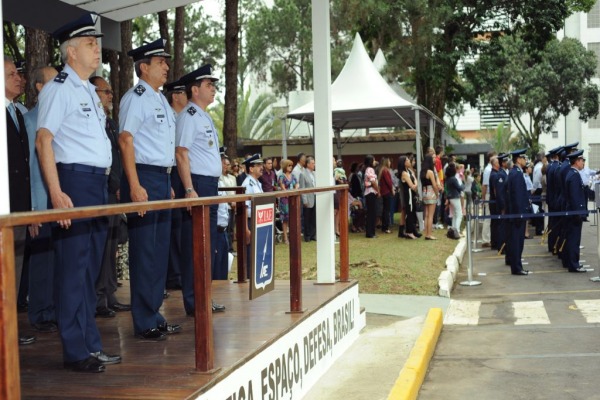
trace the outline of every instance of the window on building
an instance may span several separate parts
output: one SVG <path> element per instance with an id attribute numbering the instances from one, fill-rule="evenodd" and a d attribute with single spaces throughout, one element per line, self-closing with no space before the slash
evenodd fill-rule
<path id="1" fill-rule="evenodd" d="M 590 28 L 600 28 L 600 0 L 595 2 L 595 4 L 592 8 L 587 15 L 587 27 Z"/>
<path id="2" fill-rule="evenodd" d="M 600 42 L 595 42 L 597 43 L 588 43 L 588 50 L 594 52 L 598 61 L 598 64 L 596 70 L 596 76 L 600 77 Z"/>
<path id="3" fill-rule="evenodd" d="M 593 119 L 591 119 L 588 121 L 588 125 L 589 129 L 600 129 L 600 114 L 599 116 Z"/>
<path id="4" fill-rule="evenodd" d="M 586 163 L 589 168 L 593 170 L 599 170 L 600 168 L 600 143 L 592 143 L 589 145 L 590 150 L 588 154 L 586 155 L 587 161 Z"/>
<path id="5" fill-rule="evenodd" d="M 553 139 L 557 139 L 558 138 L 558 134 L 559 134 L 557 130 L 554 130 L 550 133 L 552 133 L 552 137 Z"/>

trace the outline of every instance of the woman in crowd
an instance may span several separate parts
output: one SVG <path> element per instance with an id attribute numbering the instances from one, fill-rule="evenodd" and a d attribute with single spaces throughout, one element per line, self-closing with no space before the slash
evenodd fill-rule
<path id="1" fill-rule="evenodd" d="M 436 240 L 432 233 L 433 218 L 438 197 L 441 189 L 438 185 L 434 170 L 435 168 L 433 158 L 430 154 L 425 156 L 421 166 L 420 176 L 423 193 L 423 202 L 425 210 L 425 227 L 424 231 L 425 239 L 430 240 Z"/>
<path id="2" fill-rule="evenodd" d="M 399 236 L 409 239 L 417 239 L 420 235 L 417 231 L 417 222 L 416 209 L 418 197 L 418 188 L 416 178 L 412 171 L 412 162 L 410 158 L 402 155 L 399 159 L 398 170 L 402 184 L 402 191 L 401 196 L 403 199 L 406 226 L 401 225 L 399 229 Z"/>
<path id="3" fill-rule="evenodd" d="M 288 159 L 281 160 L 281 172 L 278 179 L 280 190 L 290 190 L 297 189 L 299 186 L 292 174 L 293 162 Z M 281 197 L 279 200 L 280 217 L 282 222 L 283 238 L 285 244 L 289 244 L 288 235 L 289 207 L 289 202 L 287 197 Z"/>
<path id="4" fill-rule="evenodd" d="M 378 180 L 380 189 L 380 195 L 382 199 L 382 203 L 381 226 L 382 232 L 389 234 L 391 232 L 389 229 L 390 222 L 389 221 L 391 199 L 394 194 L 394 188 L 390 168 L 391 165 L 389 157 L 383 157 L 379 170 Z"/>
<path id="5" fill-rule="evenodd" d="M 366 201 L 367 214 L 366 227 L 366 238 L 375 238 L 377 198 L 379 197 L 379 186 L 377 180 L 377 176 L 374 170 L 374 157 L 368 154 L 365 158 L 364 187 L 365 185 L 364 194 Z"/>
<path id="6" fill-rule="evenodd" d="M 445 182 L 447 199 L 449 203 L 453 217 L 452 218 L 452 227 L 456 229 L 459 233 L 464 213 L 461 198 L 461 194 L 464 190 L 464 184 L 458 179 L 456 165 L 453 163 L 449 163 L 446 169 Z"/>
<path id="7" fill-rule="evenodd" d="M 355 199 L 362 199 L 363 195 L 363 191 L 361 183 L 361 177 L 359 173 L 358 164 L 356 162 L 351 164 L 350 171 L 349 181 L 350 189 L 349 187 L 350 193 Z"/>
<path id="8" fill-rule="evenodd" d="M 466 171 L 465 174 L 465 189 L 464 193 L 466 198 L 466 208 L 467 212 L 471 214 L 473 213 L 472 208 L 473 199 L 472 192 L 472 187 L 474 180 L 473 176 L 471 175 L 471 171 Z"/>
<path id="9" fill-rule="evenodd" d="M 236 159 L 234 159 L 232 165 L 232 173 L 237 179 L 237 177 L 240 173 L 240 164 L 238 160 Z"/>

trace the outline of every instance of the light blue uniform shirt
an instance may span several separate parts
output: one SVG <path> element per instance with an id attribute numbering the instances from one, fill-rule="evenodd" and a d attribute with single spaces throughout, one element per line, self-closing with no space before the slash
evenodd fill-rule
<path id="1" fill-rule="evenodd" d="M 190 163 L 190 169 L 192 174 L 216 177 L 220 177 L 222 170 L 222 165 L 219 150 L 219 143 L 218 136 L 211 117 L 196 104 L 189 102 L 177 117 L 177 126 L 176 143 L 178 147 L 183 147 L 188 149 L 188 155 Z"/>
<path id="2" fill-rule="evenodd" d="M 46 210 L 48 197 L 46 187 L 43 180 L 35 145 L 38 114 L 38 107 L 37 105 L 26 114 L 23 116 L 24 120 L 29 142 L 30 154 L 30 178 L 31 194 L 32 210 Z"/>
<path id="3" fill-rule="evenodd" d="M 45 85 L 39 95 L 39 109 L 37 130 L 44 128 L 50 131 L 54 137 L 52 144 L 56 163 L 75 163 L 104 168 L 109 168 L 112 164 L 111 143 L 105 132 L 106 118 L 102 104 L 93 85 L 86 80 L 81 80 L 72 68 L 67 64 L 63 70 L 56 78 Z"/>
<path id="4" fill-rule="evenodd" d="M 218 205 L 217 220 L 217 225 L 221 227 L 226 227 L 229 223 L 229 207 L 228 203 L 221 203 Z M 220 196 L 226 196 L 229 194 L 225 191 L 219 191 L 218 194 Z M 223 182 L 219 180 L 218 187 L 224 187 Z"/>
<path id="5" fill-rule="evenodd" d="M 245 194 L 254 194 L 263 193 L 262 186 L 260 182 L 250 175 L 249 174 L 241 185 L 246 188 Z M 247 200 L 246 203 L 247 210 L 247 214 L 248 218 L 251 218 L 251 200 Z"/>
<path id="6" fill-rule="evenodd" d="M 175 114 L 162 93 L 156 91 L 146 82 L 140 79 L 137 85 L 127 91 L 121 100 L 119 114 L 120 132 L 127 131 L 133 136 L 136 163 L 165 167 L 172 167 L 175 163 Z"/>

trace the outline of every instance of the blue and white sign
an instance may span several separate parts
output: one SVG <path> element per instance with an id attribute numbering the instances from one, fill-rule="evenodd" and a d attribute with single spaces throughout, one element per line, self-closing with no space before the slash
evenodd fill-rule
<path id="1" fill-rule="evenodd" d="M 274 289 L 274 240 L 275 218 L 275 203 L 271 200 L 265 204 L 254 204 L 253 211 L 253 251 L 252 258 L 251 279 L 252 283 L 250 293 L 250 299 L 256 298 Z"/>

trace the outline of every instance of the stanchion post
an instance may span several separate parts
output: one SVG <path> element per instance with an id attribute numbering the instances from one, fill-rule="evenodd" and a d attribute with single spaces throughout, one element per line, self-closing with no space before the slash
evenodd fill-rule
<path id="1" fill-rule="evenodd" d="M 597 225 L 596 223 L 597 237 L 597 251 L 599 258 L 600 256 L 600 223 L 598 223 Z M 590 281 L 596 282 L 600 282 L 600 273 L 599 274 L 599 276 L 590 278 Z M 596 214 L 600 213 L 600 208 L 599 206 L 596 210 Z M 600 271 L 600 264 L 599 266 L 599 271 Z"/>
<path id="2" fill-rule="evenodd" d="M 476 253 L 479 252 L 483 251 L 483 249 L 478 249 L 477 246 L 478 239 L 479 219 L 478 220 L 479 212 L 479 202 L 474 202 L 475 208 L 475 215 L 476 217 L 474 227 L 474 239 L 473 244 L 474 248 L 472 248 L 470 252 Z M 470 239 L 468 243 L 471 243 Z"/>
<path id="3" fill-rule="evenodd" d="M 481 282 L 473 280 L 473 271 L 472 254 L 471 231 L 471 216 L 467 213 L 467 234 L 468 268 L 468 281 L 459 282 L 461 286 L 476 286 L 481 285 Z"/>

